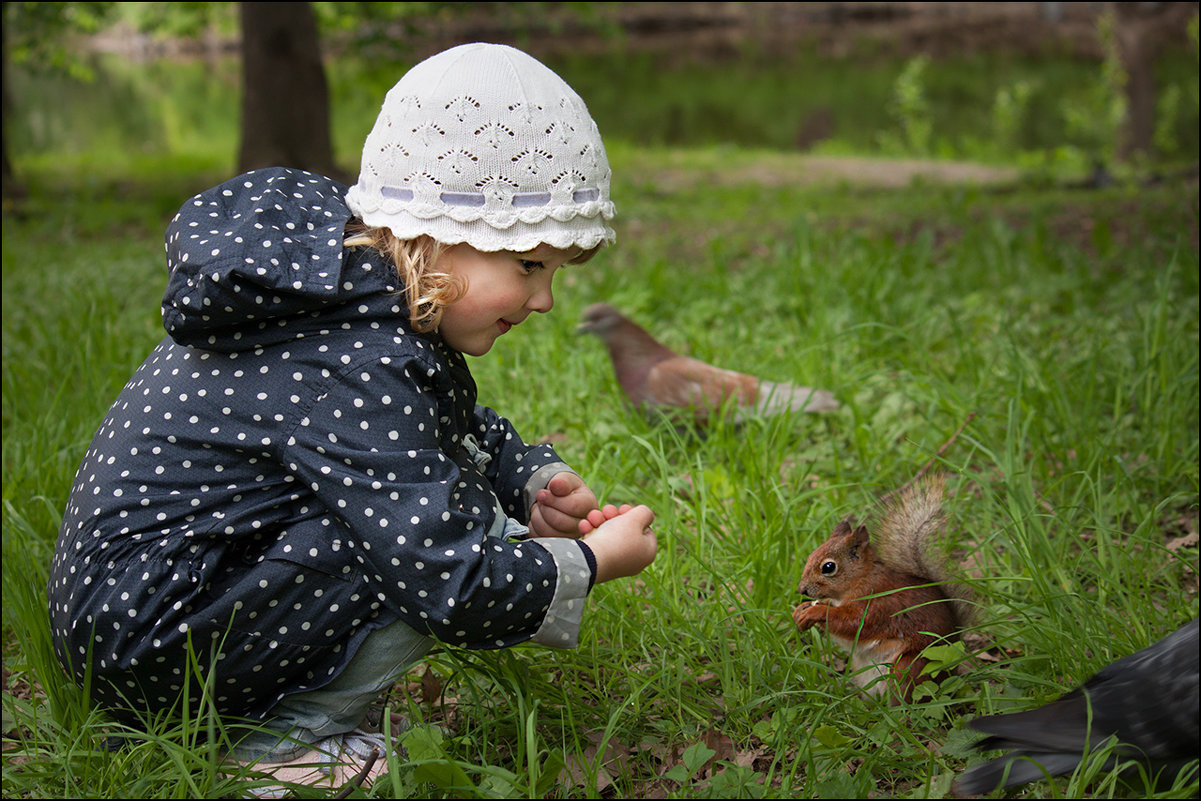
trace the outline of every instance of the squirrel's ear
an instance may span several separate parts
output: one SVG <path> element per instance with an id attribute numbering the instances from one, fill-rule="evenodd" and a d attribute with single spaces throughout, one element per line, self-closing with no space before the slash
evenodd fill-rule
<path id="1" fill-rule="evenodd" d="M 855 522 L 853 518 L 847 518 L 837 524 L 831 535 L 832 536 L 844 537 L 852 534 Z"/>
<path id="2" fill-rule="evenodd" d="M 851 537 L 848 544 L 850 554 L 854 557 L 858 558 L 858 550 L 870 547 L 870 538 L 869 533 L 865 526 L 860 525 L 851 532 Z"/>

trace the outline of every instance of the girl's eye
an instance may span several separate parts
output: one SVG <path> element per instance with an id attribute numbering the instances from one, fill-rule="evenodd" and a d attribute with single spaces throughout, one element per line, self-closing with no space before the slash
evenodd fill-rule
<path id="1" fill-rule="evenodd" d="M 541 261 L 523 259 L 519 261 L 524 273 L 528 274 L 540 269 L 545 265 Z"/>

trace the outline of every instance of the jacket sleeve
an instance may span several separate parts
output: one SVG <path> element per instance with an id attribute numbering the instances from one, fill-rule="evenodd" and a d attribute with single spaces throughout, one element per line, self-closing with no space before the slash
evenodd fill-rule
<path id="1" fill-rule="evenodd" d="M 447 420 L 439 417 L 436 369 L 415 356 L 385 357 L 374 355 L 354 360 L 326 382 L 293 428 L 283 450 L 288 468 L 313 495 L 339 518 L 344 528 L 329 535 L 345 539 L 371 592 L 417 630 L 427 631 L 442 641 L 471 648 L 505 647 L 535 638 L 550 645 L 573 647 L 580 620 L 546 619 L 551 609 L 581 609 L 590 577 L 576 543 L 569 541 L 548 548 L 536 541 L 506 541 L 486 534 L 495 514 L 492 488 L 478 472 L 463 467 L 442 450 Z M 560 554 L 568 546 L 577 552 Z"/>
<path id="2" fill-rule="evenodd" d="M 507 515 L 525 524 L 529 523 L 530 513 L 538 491 L 546 487 L 555 473 L 575 471 L 561 460 L 550 444 L 527 445 L 508 420 L 500 416 L 491 408 L 477 404 L 475 408 L 474 422 L 481 449 L 489 458 L 484 473 L 492 483 Z"/>

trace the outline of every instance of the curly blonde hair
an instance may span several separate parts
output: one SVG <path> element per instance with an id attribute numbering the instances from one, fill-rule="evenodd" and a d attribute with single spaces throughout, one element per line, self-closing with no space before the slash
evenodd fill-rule
<path id="1" fill-rule="evenodd" d="M 463 297 L 467 290 L 466 280 L 435 269 L 439 259 L 451 246 L 436 241 L 428 235 L 421 235 L 411 239 L 399 239 L 387 227 L 371 227 L 354 218 L 345 228 L 344 247 L 370 247 L 391 260 L 403 285 L 413 327 L 420 333 L 432 332 L 440 325 L 443 309 Z M 587 262 L 602 248 L 601 244 L 573 255 L 566 263 L 579 265 Z"/>
<path id="2" fill-rule="evenodd" d="M 462 297 L 468 289 L 464 281 L 448 273 L 438 271 L 435 266 L 448 247 L 425 235 L 406 240 L 398 239 L 387 227 L 371 227 L 354 219 L 346 227 L 346 236 L 343 243 L 344 247 L 370 247 L 391 260 L 403 285 L 412 325 L 417 332 L 425 333 L 436 329 L 440 322 L 444 308 Z"/>

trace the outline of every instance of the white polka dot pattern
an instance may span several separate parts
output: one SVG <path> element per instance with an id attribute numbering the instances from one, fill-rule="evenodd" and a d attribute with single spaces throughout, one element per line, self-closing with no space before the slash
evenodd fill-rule
<path id="1" fill-rule="evenodd" d="M 246 174 L 186 202 L 168 230 L 169 285 L 162 308 L 169 333 L 127 383 L 84 456 L 65 514 L 49 582 L 50 616 L 57 655 L 79 683 L 90 660 L 93 698 L 108 708 L 168 709 L 188 680 L 187 643 L 213 677 L 219 711 L 258 717 L 285 694 L 321 686 L 337 675 L 369 632 L 400 619 L 447 642 L 475 648 L 503 647 L 531 639 L 586 596 L 571 552 L 550 554 L 538 541 L 510 542 L 487 536 L 498 498 L 508 516 L 528 522 L 529 481 L 538 468 L 559 462 L 550 446 L 527 446 L 503 417 L 476 403 L 476 388 L 464 358 L 433 335 L 414 334 L 393 287 L 396 272 L 374 252 L 341 250 L 341 233 L 349 217 L 339 185 L 308 173 L 279 169 Z M 490 457 L 482 473 L 463 444 L 469 434 Z M 574 629 L 565 640 L 556 628 L 555 644 L 574 645 Z"/>

